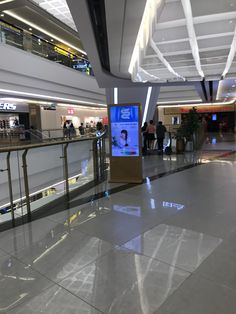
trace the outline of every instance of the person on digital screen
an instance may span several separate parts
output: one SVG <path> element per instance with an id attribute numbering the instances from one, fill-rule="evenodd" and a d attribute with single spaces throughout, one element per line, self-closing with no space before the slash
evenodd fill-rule
<path id="1" fill-rule="evenodd" d="M 124 129 L 121 131 L 121 132 L 119 140 L 119 146 L 120 148 L 127 147 L 128 145 L 128 131 Z"/>

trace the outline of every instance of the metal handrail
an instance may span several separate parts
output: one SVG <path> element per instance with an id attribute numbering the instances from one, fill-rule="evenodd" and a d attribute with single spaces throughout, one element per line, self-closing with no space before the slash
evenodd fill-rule
<path id="1" fill-rule="evenodd" d="M 29 184 L 27 159 L 27 155 L 30 149 L 41 147 L 53 146 L 62 144 L 63 154 L 64 155 L 59 158 L 63 158 L 64 180 L 66 187 L 65 195 L 67 200 L 67 205 L 70 200 L 69 177 L 68 171 L 68 167 L 67 150 L 70 143 L 89 141 L 92 141 L 92 147 L 91 151 L 93 151 L 94 174 L 93 181 L 96 182 L 101 182 L 105 177 L 105 172 L 106 168 L 105 166 L 106 160 L 105 145 L 106 131 L 98 135 L 74 139 L 67 139 L 62 141 L 58 141 L 45 143 L 38 143 L 6 148 L 0 148 L 0 153 L 7 153 L 6 159 L 7 167 L 6 169 L 0 169 L 2 172 L 7 170 L 8 174 L 9 202 L 12 217 L 11 222 L 13 228 L 16 224 L 15 221 L 14 210 L 15 202 L 13 199 L 12 187 L 11 170 L 10 156 L 11 152 L 16 151 L 23 151 L 22 156 L 23 181 L 24 187 L 25 195 L 21 197 L 22 201 L 24 198 L 27 211 L 26 216 L 28 221 L 31 221 L 32 217 L 31 204 L 31 196 L 29 190 Z"/>
<path id="2" fill-rule="evenodd" d="M 75 142 L 84 141 L 102 138 L 105 135 L 103 135 L 99 137 L 90 135 L 90 136 L 85 137 L 73 138 L 74 139 L 66 138 L 62 140 L 58 140 L 53 142 L 49 142 L 31 143 L 22 145 L 12 146 L 1 148 L 0 149 L 0 153 L 15 151 L 18 151 L 26 149 L 41 147 L 50 146 L 61 144 L 71 143 Z"/>

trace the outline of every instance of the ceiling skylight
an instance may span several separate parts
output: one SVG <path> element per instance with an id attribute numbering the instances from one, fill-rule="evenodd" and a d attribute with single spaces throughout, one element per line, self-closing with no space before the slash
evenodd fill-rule
<path id="1" fill-rule="evenodd" d="M 33 0 L 33 2 L 37 3 L 37 4 L 56 18 L 61 21 L 65 24 L 72 28 L 73 30 L 77 31 L 77 29 L 74 22 L 68 6 L 66 0 Z"/>

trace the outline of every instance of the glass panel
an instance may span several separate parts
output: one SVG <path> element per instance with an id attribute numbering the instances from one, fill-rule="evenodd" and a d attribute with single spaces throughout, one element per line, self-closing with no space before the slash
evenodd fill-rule
<path id="1" fill-rule="evenodd" d="M 72 143 L 69 144 L 67 149 L 68 161 L 68 167 L 69 185 L 70 191 L 94 180 L 93 154 L 92 148 L 93 140 L 89 141 L 84 141 Z"/>
<path id="2" fill-rule="evenodd" d="M 11 152 L 10 159 L 12 185 L 12 187 L 14 206 L 14 213 L 16 218 L 22 215 L 23 206 L 24 200 L 24 186 L 22 166 L 22 159 L 21 159 L 23 151 Z M 9 187 L 8 180 L 7 165 L 6 158 L 8 153 L 0 153 L 0 169 L 2 170 L 0 174 L 0 222 L 5 222 L 3 221 L 11 220 L 10 206 Z"/>
<path id="3" fill-rule="evenodd" d="M 52 146 L 42 147 L 38 148 L 30 149 L 27 155 L 27 168 L 28 174 L 29 190 L 31 205 L 31 211 L 36 210 L 42 206 L 62 196 L 65 192 L 64 171 L 63 147 L 63 145 L 54 145 Z"/>

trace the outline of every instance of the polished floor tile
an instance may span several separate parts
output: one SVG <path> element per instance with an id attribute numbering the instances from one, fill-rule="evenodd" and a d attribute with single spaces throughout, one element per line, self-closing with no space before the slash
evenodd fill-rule
<path id="1" fill-rule="evenodd" d="M 109 313 L 150 314 L 162 304 L 166 299 L 190 274 L 189 273 L 158 261 L 141 255 L 134 254 L 125 250 L 118 249 L 110 252 L 81 270 L 76 272 L 76 270 L 63 280 L 59 284 L 82 299 L 104 312 Z"/>
<path id="2" fill-rule="evenodd" d="M 188 278 L 174 294 L 162 305 L 160 309 L 154 312 L 156 314 L 235 314 L 236 304 L 236 291 L 226 287 L 218 285 L 213 282 L 200 277 L 200 276 L 193 275 Z"/>
<path id="3" fill-rule="evenodd" d="M 231 288 L 236 290 L 236 254 L 235 250 L 225 250 L 223 245 L 221 246 L 211 254 L 208 259 L 203 262 L 197 270 L 196 273 L 198 275 L 206 278 L 214 282 Z"/>
<path id="4" fill-rule="evenodd" d="M 123 245 L 126 248 L 153 258 L 155 258 L 161 261 L 180 268 L 190 272 L 193 272 L 212 251 L 221 243 L 221 239 L 216 238 L 200 233 L 168 225 L 162 224 L 142 234 Z"/>
<path id="5" fill-rule="evenodd" d="M 9 255 L 0 252 L 0 280 L 1 284 L 0 303 L 0 313 L 4 313 L 13 307 L 18 305 L 32 297 L 32 295 L 36 295 L 45 289 L 53 285 L 53 283 L 45 278 L 22 263 Z"/>
<path id="6" fill-rule="evenodd" d="M 45 237 L 45 234 L 58 235 L 62 235 L 67 232 L 67 227 L 61 224 L 52 221 L 46 218 L 44 218 L 32 222 L 32 223 L 25 224 L 9 230 L 1 232 L 0 243 L 0 248 L 9 253 L 13 252 L 27 248 L 34 243 L 39 241 Z"/>
<path id="7" fill-rule="evenodd" d="M 75 271 L 78 271 L 112 249 L 112 245 L 95 237 L 88 236 L 75 230 L 71 230 L 69 233 L 59 236 L 52 237 L 51 234 L 45 235 L 44 238 L 25 249 L 14 253 L 17 258 L 55 282 L 57 282 L 65 278 Z"/>
<path id="8" fill-rule="evenodd" d="M 235 231 L 236 223 L 236 215 L 229 215 L 225 214 L 224 210 L 221 210 L 221 212 L 215 212 L 211 210 L 211 208 L 205 210 L 201 210 L 197 205 L 193 203 L 188 210 L 184 210 L 178 213 L 167 218 L 164 222 L 165 224 L 179 226 L 177 227 L 193 230 L 197 232 L 202 233 L 208 234 L 212 236 L 220 238 L 224 238 L 228 236 L 234 229 Z M 235 205 L 231 205 L 231 207 Z"/>
<path id="9" fill-rule="evenodd" d="M 145 220 L 140 218 L 133 215 L 127 215 L 123 213 L 113 211 L 107 214 L 102 215 L 90 220 L 85 223 L 78 225 L 78 230 L 92 236 L 94 236 L 116 245 L 120 245 L 126 242 L 147 230 L 153 227 L 158 224 L 158 221 L 151 219 Z"/>
<path id="10" fill-rule="evenodd" d="M 12 314 L 97 314 L 101 313 L 101 312 L 90 306 L 86 303 L 81 300 L 64 289 L 56 285 L 48 289 L 37 295 L 33 295 L 21 305 L 16 307 L 7 313 Z"/>

